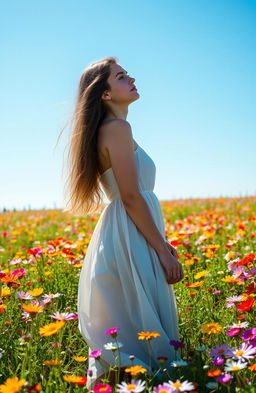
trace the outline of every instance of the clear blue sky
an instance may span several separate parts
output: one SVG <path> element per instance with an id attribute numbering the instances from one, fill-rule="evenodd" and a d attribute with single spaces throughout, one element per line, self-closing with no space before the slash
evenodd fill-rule
<path id="1" fill-rule="evenodd" d="M 0 208 L 63 208 L 64 173 L 62 177 L 63 158 L 69 130 L 66 129 L 59 145 L 54 149 L 58 134 L 71 113 L 80 76 L 84 68 L 91 62 L 106 56 L 116 56 L 129 74 L 135 77 L 140 99 L 130 105 L 127 119 L 132 125 L 134 139 L 152 158 L 157 166 L 155 192 L 160 200 L 167 199 L 256 195 L 256 113 L 255 109 L 256 99 L 256 1 L 244 0 L 174 0 L 110 1 L 24 0 L 0 0 L 1 61 L 0 66 L 1 144 L 0 151 L 1 179 Z"/>

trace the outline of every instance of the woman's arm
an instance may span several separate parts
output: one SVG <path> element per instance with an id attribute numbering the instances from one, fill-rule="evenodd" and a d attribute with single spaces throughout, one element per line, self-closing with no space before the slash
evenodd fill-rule
<path id="1" fill-rule="evenodd" d="M 183 277 L 182 265 L 179 263 L 171 246 L 161 234 L 156 225 L 151 214 L 148 204 L 140 192 L 138 184 L 137 171 L 134 155 L 134 146 L 132 133 L 130 125 L 126 120 L 116 119 L 106 124 L 105 129 L 105 142 L 109 155 L 113 172 L 119 189 L 120 195 L 127 213 L 148 242 L 157 253 L 161 264 L 164 269 L 168 283 L 172 284 L 181 280 Z"/>
<path id="2" fill-rule="evenodd" d="M 168 250 L 168 246 L 166 242 L 165 238 L 163 238 L 154 221 L 147 203 L 140 193 L 129 199 L 123 200 L 123 203 L 128 214 L 145 238 L 158 254 L 162 253 Z"/>
<path id="3" fill-rule="evenodd" d="M 126 120 L 118 119 L 114 119 L 106 124 L 104 127 L 104 141 L 107 148 L 112 168 L 120 193 L 121 198 L 128 214 L 149 243 L 158 252 L 163 252 L 168 249 L 165 237 L 163 238 L 154 221 L 147 203 L 139 191 L 136 163 L 134 153 L 134 145 L 132 132 L 130 124 Z"/>

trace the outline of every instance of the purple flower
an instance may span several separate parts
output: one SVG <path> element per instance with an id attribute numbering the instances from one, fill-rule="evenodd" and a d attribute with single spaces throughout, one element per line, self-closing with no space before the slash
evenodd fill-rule
<path id="1" fill-rule="evenodd" d="M 256 328 L 254 328 L 244 331 L 241 337 L 242 339 L 246 341 L 248 340 L 252 340 L 256 339 Z"/>
<path id="2" fill-rule="evenodd" d="M 211 350 L 209 354 L 210 356 L 215 358 L 215 359 L 219 357 L 226 356 L 233 356 L 233 354 L 232 349 L 227 345 L 229 344 L 224 344 L 221 346 L 217 345 L 213 348 Z"/>
<path id="3" fill-rule="evenodd" d="M 227 383 L 232 379 L 232 375 L 227 373 L 225 373 L 220 375 L 216 378 L 217 382 L 223 383 Z"/>
<path id="4" fill-rule="evenodd" d="M 184 348 L 185 346 L 185 344 L 180 341 L 176 340 L 170 340 L 169 344 L 177 348 Z"/>

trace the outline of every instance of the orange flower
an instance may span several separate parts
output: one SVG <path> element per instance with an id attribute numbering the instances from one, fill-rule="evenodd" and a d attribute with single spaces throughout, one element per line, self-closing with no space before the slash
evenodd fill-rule
<path id="1" fill-rule="evenodd" d="M 43 310 L 44 308 L 44 306 L 35 305 L 31 304 L 23 304 L 22 307 L 27 313 L 37 313 Z"/>
<path id="2" fill-rule="evenodd" d="M 237 283 L 239 280 L 239 278 L 233 278 L 233 277 L 229 275 L 225 277 L 220 280 L 228 283 Z"/>
<path id="3" fill-rule="evenodd" d="M 203 279 L 202 281 L 200 281 L 198 282 L 185 284 L 187 288 L 188 287 L 193 288 L 197 288 L 203 285 L 204 281 Z"/>
<path id="4" fill-rule="evenodd" d="M 0 385 L 0 392 L 3 393 L 14 393 L 19 392 L 23 385 L 25 384 L 26 380 L 24 379 L 19 380 L 17 376 L 16 376 L 12 378 L 7 378 L 7 379 L 4 384 Z"/>
<path id="5" fill-rule="evenodd" d="M 215 377 L 221 375 L 222 371 L 219 369 L 215 369 L 213 370 L 209 370 L 207 374 L 209 377 Z"/>
<path id="6" fill-rule="evenodd" d="M 143 339 L 150 340 L 153 338 L 160 336 L 160 333 L 156 332 L 152 332 L 146 331 L 147 332 L 142 331 L 138 333 L 138 339 L 141 340 L 145 340 Z"/>
<path id="7" fill-rule="evenodd" d="M 6 284 L 9 283 L 13 282 L 18 280 L 19 277 L 15 275 L 11 274 L 6 274 L 5 276 L 1 278 L 1 282 L 6 283 Z"/>
<path id="8" fill-rule="evenodd" d="M 84 362 L 89 358 L 82 356 L 75 356 L 72 358 L 78 362 Z"/>
<path id="9" fill-rule="evenodd" d="M 86 384 L 87 380 L 87 377 L 83 376 L 76 376 L 72 375 L 68 376 L 69 375 L 64 375 L 63 378 L 65 381 L 75 383 L 79 385 L 83 385 Z"/>
<path id="10" fill-rule="evenodd" d="M 256 371 L 256 363 L 254 363 L 249 366 L 247 367 L 252 371 Z"/>
<path id="11" fill-rule="evenodd" d="M 135 376 L 141 373 L 145 373 L 147 371 L 146 369 L 139 365 L 135 365 L 125 369 L 125 372 L 129 373 L 133 376 Z"/>
<path id="12" fill-rule="evenodd" d="M 64 320 L 60 320 L 53 323 L 48 324 L 40 328 L 39 327 L 39 332 L 41 336 L 48 336 L 56 334 L 65 324 L 65 322 Z"/>
<path id="13" fill-rule="evenodd" d="M 6 307 L 6 305 L 5 304 L 1 304 L 0 307 L 0 313 L 2 313 Z"/>
<path id="14" fill-rule="evenodd" d="M 206 333 L 210 335 L 211 334 L 219 334 L 222 330 L 223 329 L 221 325 L 213 322 L 214 323 L 210 323 L 204 324 L 201 326 L 201 331 L 202 333 Z"/>
<path id="15" fill-rule="evenodd" d="M 63 363 L 63 360 L 59 360 L 55 359 L 57 360 L 45 360 L 43 363 L 43 364 L 51 366 L 55 366 Z"/>

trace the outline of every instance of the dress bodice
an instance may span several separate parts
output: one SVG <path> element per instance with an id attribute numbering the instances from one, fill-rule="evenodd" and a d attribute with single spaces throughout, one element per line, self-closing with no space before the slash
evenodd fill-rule
<path id="1" fill-rule="evenodd" d="M 137 169 L 139 190 L 142 191 L 153 191 L 155 183 L 156 171 L 156 167 L 154 162 L 150 156 L 138 145 L 134 152 L 136 165 Z M 103 189 L 109 201 L 112 201 L 120 196 L 119 188 L 118 187 L 112 168 L 108 168 L 101 176 L 100 181 Z"/>

